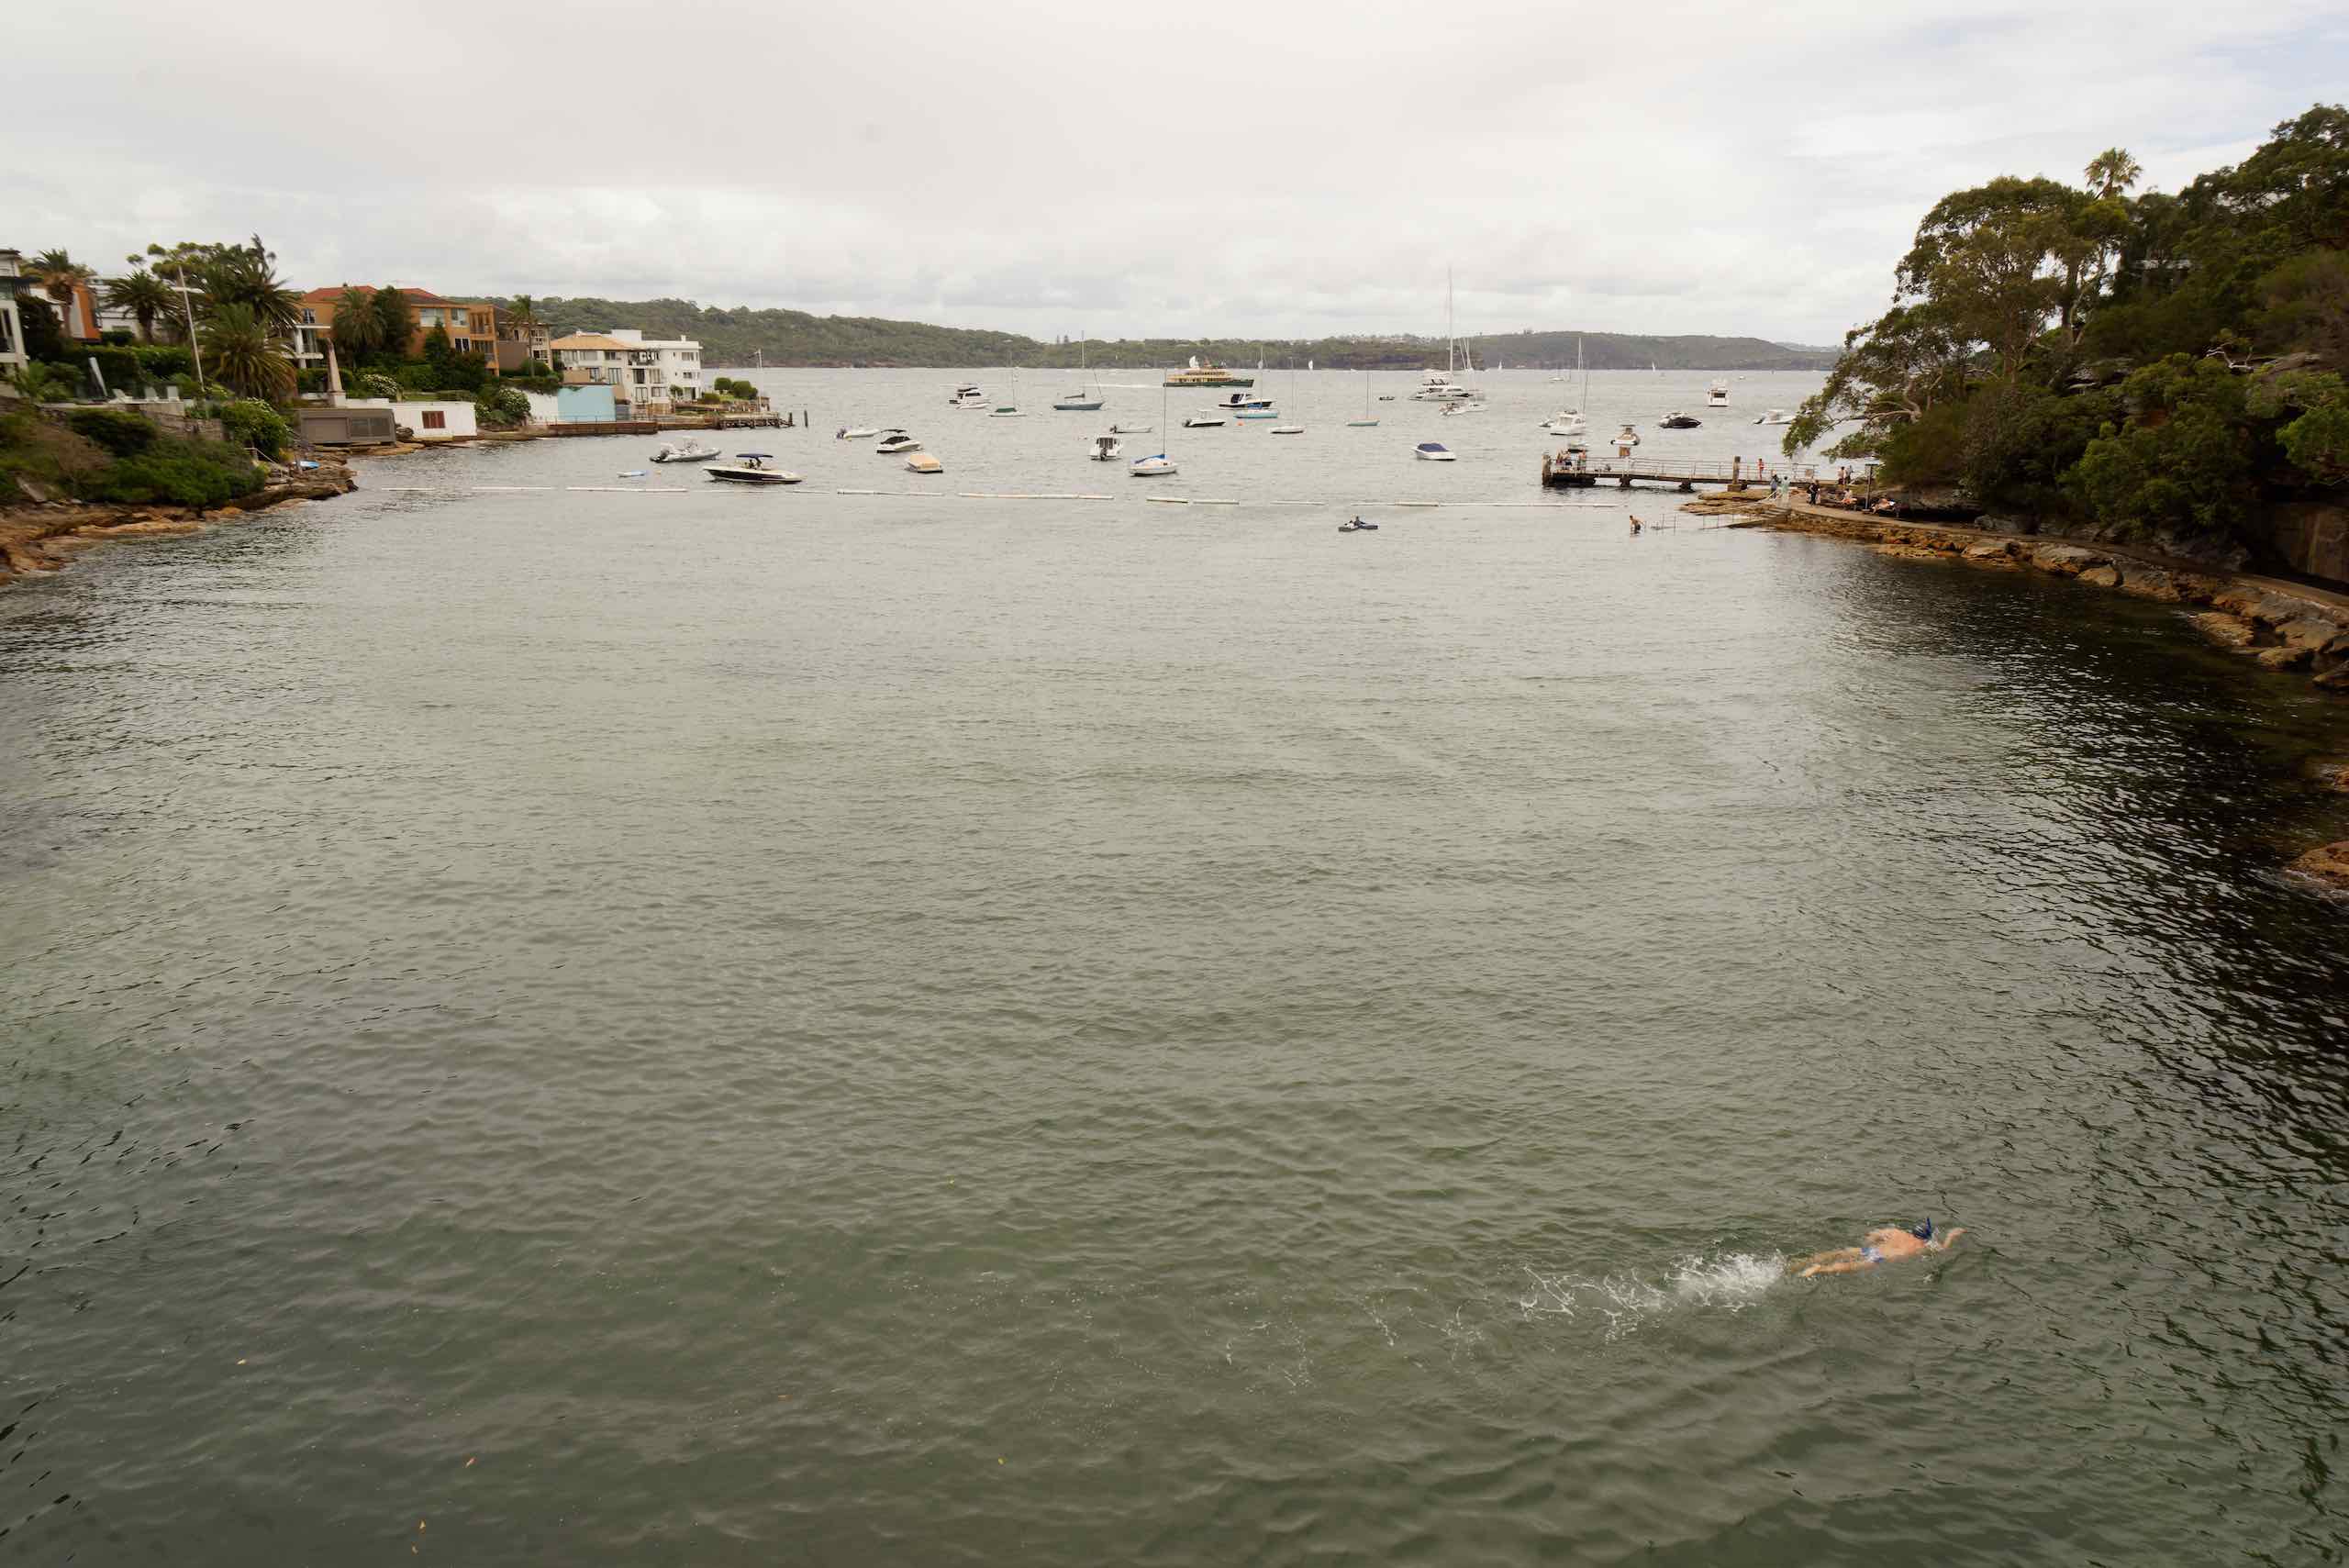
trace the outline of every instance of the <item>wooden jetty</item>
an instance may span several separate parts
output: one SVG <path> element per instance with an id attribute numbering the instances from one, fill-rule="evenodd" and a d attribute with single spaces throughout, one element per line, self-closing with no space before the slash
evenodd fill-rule
<path id="1" fill-rule="evenodd" d="M 1608 482 L 1628 490 L 1635 484 L 1659 484 L 1691 493 L 1699 484 L 1720 485 L 1733 492 L 1766 486 L 1774 477 L 1787 484 L 1807 484 L 1820 477 L 1817 465 L 1733 458 L 1726 462 L 1592 455 L 1563 450 L 1542 459 L 1541 484 L 1547 488 L 1591 488 Z"/>
<path id="2" fill-rule="evenodd" d="M 539 433 L 562 437 L 583 436 L 642 435 L 669 431 L 729 429 L 758 428 L 795 428 L 796 422 L 791 414 L 761 413 L 745 415 L 674 417 L 634 420 L 549 422 L 539 428 Z"/>

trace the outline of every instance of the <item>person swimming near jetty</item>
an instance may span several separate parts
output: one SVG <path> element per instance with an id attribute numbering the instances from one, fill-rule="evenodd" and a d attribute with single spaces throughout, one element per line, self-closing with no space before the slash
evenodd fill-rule
<path id="1" fill-rule="evenodd" d="M 1788 1263 L 1787 1269 L 1800 1277 L 1856 1272 L 1875 1267 L 1880 1262 L 1898 1261 L 1947 1250 L 1965 1230 L 1963 1227 L 1937 1234 L 1931 1218 L 1916 1228 L 1884 1227 L 1868 1232 L 1862 1246 L 1831 1250 Z"/>

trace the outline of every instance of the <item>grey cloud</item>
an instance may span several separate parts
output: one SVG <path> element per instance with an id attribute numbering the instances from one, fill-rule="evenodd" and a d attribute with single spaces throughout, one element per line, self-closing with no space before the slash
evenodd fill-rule
<path id="1" fill-rule="evenodd" d="M 558 9 L 418 0 L 398 35 L 468 39 L 461 56 L 383 44 L 382 18 L 260 0 L 165 28 L 144 5 L 103 0 L 12 17 L 12 50 L 44 68 L 21 74 L 0 195 L 16 246 L 65 245 L 103 265 L 150 239 L 264 232 L 298 283 L 394 279 L 452 290 L 650 295 L 922 318 L 1041 333 L 1284 335 L 1441 329 L 1444 267 L 1457 268 L 1462 328 L 1742 332 L 1824 342 L 1878 308 L 1918 213 L 1946 190 L 2003 172 L 2070 174 L 2106 144 L 2126 144 L 2169 186 L 2249 144 L 2343 80 L 2343 27 L 2328 0 L 2273 0 L 2254 10 L 2086 0 L 2056 12 L 2030 0 L 1564 7 L 1544 0 L 1454 0 L 1438 13 L 1319 1 L 1183 12 L 1066 4 L 860 6 L 684 0 L 651 39 L 640 6 L 579 0 Z M 155 83 L 243 81 L 250 91 L 157 92 Z M 673 59 L 668 38 L 723 41 Z"/>

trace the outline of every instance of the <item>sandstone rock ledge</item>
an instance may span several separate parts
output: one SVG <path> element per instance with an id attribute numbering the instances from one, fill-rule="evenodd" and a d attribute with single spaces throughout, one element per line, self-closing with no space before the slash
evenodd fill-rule
<path id="1" fill-rule="evenodd" d="M 1986 569 L 2026 568 L 2164 603 L 2204 607 L 2188 618 L 2210 639 L 2269 669 L 2306 671 L 2320 689 L 2349 695 L 2349 606 L 2336 595 L 2289 591 L 2289 586 L 2143 559 L 2121 547 L 2109 549 L 1968 528 L 1911 522 L 1798 506 L 1731 524 L 1822 534 L 1869 545 L 1881 553 L 1901 559 L 1938 559 Z"/>
<path id="2" fill-rule="evenodd" d="M 2288 863 L 2288 870 L 2315 879 L 2335 888 L 2349 890 L 2349 840 L 2343 840 L 2310 850 Z"/>
<path id="3" fill-rule="evenodd" d="M 289 507 L 345 494 L 356 486 L 346 466 L 336 461 L 315 470 L 273 470 L 271 481 L 259 492 L 230 504 L 210 509 L 180 506 L 52 502 L 0 511 L 0 587 L 18 577 L 61 570 L 72 553 L 111 539 L 194 534 L 265 509 Z"/>

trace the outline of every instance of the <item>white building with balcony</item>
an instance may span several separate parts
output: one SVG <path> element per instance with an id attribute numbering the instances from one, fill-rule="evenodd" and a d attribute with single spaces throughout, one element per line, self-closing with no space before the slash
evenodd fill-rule
<path id="1" fill-rule="evenodd" d="M 619 417 L 670 412 L 674 405 L 698 397 L 703 390 L 699 342 L 692 339 L 653 339 L 636 329 L 612 329 L 599 333 L 577 333 L 555 339 L 549 345 L 566 384 L 614 386 L 616 399 L 630 406 Z"/>
<path id="2" fill-rule="evenodd" d="M 23 366 L 28 361 L 23 345 L 22 326 L 17 300 L 17 292 L 21 275 L 21 253 L 15 250 L 0 250 L 0 374 Z"/>

